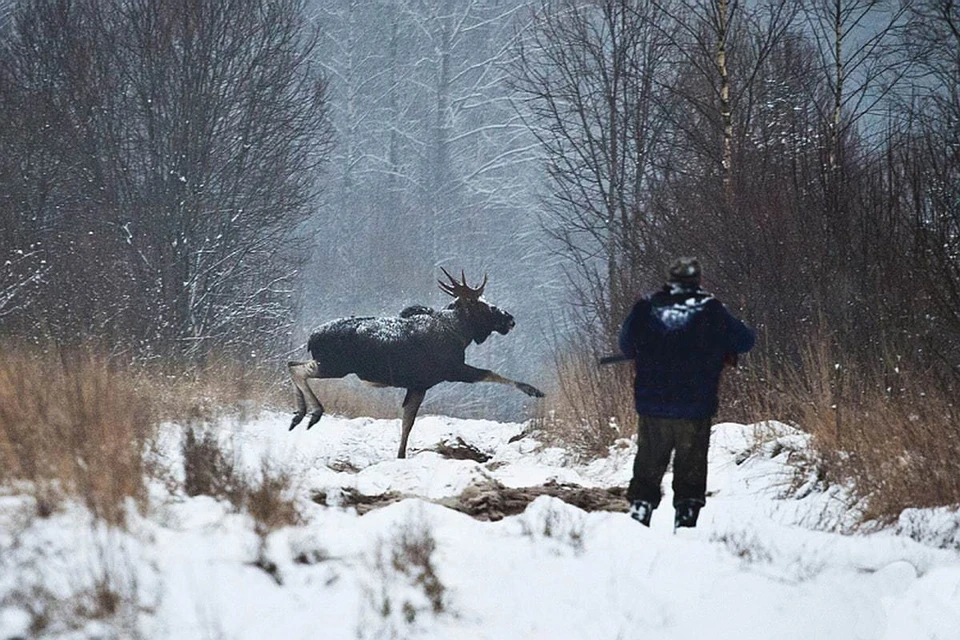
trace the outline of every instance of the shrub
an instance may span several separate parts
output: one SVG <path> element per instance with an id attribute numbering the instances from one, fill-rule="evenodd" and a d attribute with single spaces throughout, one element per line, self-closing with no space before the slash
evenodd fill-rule
<path id="1" fill-rule="evenodd" d="M 573 450 L 576 454 L 586 457 L 598 457 L 606 454 L 610 446 L 618 437 L 628 437 L 635 431 L 636 417 L 633 400 L 632 369 L 629 363 L 598 366 L 598 351 L 586 340 L 575 339 L 565 348 L 556 352 L 554 358 L 556 375 L 557 393 L 549 394 L 540 407 L 541 413 L 534 418 L 534 428 L 544 433 L 548 438 Z"/>
<path id="2" fill-rule="evenodd" d="M 255 527 L 259 535 L 264 536 L 270 532 L 285 526 L 291 526 L 301 522 L 300 510 L 293 496 L 293 481 L 287 472 L 274 471 L 267 460 L 262 460 L 258 477 L 247 483 L 245 502 L 246 510 L 255 522 Z"/>
<path id="3" fill-rule="evenodd" d="M 236 470 L 236 464 L 232 457 L 225 454 L 214 433 L 208 430 L 198 436 L 195 427 L 187 427 L 181 449 L 184 472 L 184 492 L 189 496 L 206 495 L 238 504 L 241 500 L 242 487 L 243 483 Z"/>
<path id="4" fill-rule="evenodd" d="M 421 521 L 406 523 L 395 535 L 390 546 L 390 564 L 395 571 L 410 578 L 412 584 L 420 589 L 427 598 L 434 613 L 442 613 L 445 608 L 444 597 L 446 589 L 437 575 L 434 565 L 434 554 L 437 548 L 437 543 L 428 525 Z"/>
<path id="5" fill-rule="evenodd" d="M 364 603 L 357 638 L 387 638 L 410 637 L 423 630 L 423 625 L 431 620 L 431 616 L 438 616 L 449 610 L 446 588 L 438 577 L 435 567 L 436 539 L 419 509 L 400 525 L 400 529 L 388 540 L 381 540 L 373 559 L 371 582 L 364 587 Z"/>

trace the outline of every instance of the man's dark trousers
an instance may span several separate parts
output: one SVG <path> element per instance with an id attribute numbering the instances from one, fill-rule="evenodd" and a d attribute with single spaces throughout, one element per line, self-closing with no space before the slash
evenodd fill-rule
<path id="1" fill-rule="evenodd" d="M 661 482 L 670 460 L 671 451 L 675 451 L 673 489 L 675 506 L 684 501 L 694 501 L 702 506 L 705 502 L 707 467 L 707 457 L 710 435 L 711 419 L 682 419 L 645 416 L 641 415 L 638 421 L 638 449 L 634 462 L 633 476 L 628 489 L 627 497 L 631 502 L 639 500 L 649 502 L 654 509 L 658 506 L 662 497 Z"/>

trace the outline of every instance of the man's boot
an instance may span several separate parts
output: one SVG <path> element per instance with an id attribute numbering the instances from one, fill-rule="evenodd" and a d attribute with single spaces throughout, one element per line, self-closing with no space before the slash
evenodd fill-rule
<path id="1" fill-rule="evenodd" d="M 694 500 L 685 500 L 675 504 L 675 529 L 683 527 L 690 528 L 696 527 L 699 511 L 703 505 L 700 501 Z"/>
<path id="2" fill-rule="evenodd" d="M 630 517 L 639 522 L 645 526 L 649 527 L 653 508 L 650 502 L 642 500 L 636 500 L 631 503 L 629 511 Z"/>

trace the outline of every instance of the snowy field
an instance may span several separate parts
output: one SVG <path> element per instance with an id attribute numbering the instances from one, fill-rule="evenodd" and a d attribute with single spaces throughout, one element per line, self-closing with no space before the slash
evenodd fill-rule
<path id="1" fill-rule="evenodd" d="M 267 414 L 251 421 L 224 420 L 211 426 L 247 469 L 258 469 L 264 457 L 293 476 L 305 523 L 273 532 L 261 542 L 250 518 L 207 496 L 188 498 L 156 483 L 147 517 L 135 517 L 128 534 L 95 529 L 80 506 L 44 518 L 28 517 L 30 501 L 15 495 L 0 496 L 0 639 L 30 638 L 31 599 L 43 596 L 81 608 L 83 596 L 105 582 L 125 596 L 114 618 L 76 626 L 51 618 L 43 638 L 289 639 L 418 638 L 441 639 L 738 639 L 960 639 L 960 516 L 947 510 L 905 513 L 898 526 L 872 534 L 823 533 L 814 528 L 849 523 L 841 493 L 801 487 L 802 498 L 782 498 L 785 486 L 795 477 L 787 460 L 804 445 L 803 436 L 782 425 L 716 425 L 712 442 L 708 502 L 697 529 L 673 533 L 668 474 L 664 501 L 649 530 L 616 512 L 586 512 L 551 497 L 538 497 L 523 513 L 494 522 L 481 521 L 433 502 L 491 478 L 511 487 L 538 485 L 551 480 L 601 488 L 627 484 L 634 447 L 622 440 L 606 459 L 578 466 L 563 450 L 543 447 L 531 436 L 507 443 L 524 425 L 424 416 L 414 426 L 408 460 L 395 460 L 400 421 L 325 417 L 314 429 L 287 432 L 287 414 Z M 352 507 L 340 507 L 344 487 L 370 496 L 393 490 L 412 497 L 361 515 Z M 448 459 L 426 449 L 457 436 L 493 456 L 487 463 Z M 182 427 L 163 425 L 158 456 L 177 475 Z M 395 554 L 405 540 L 427 542 L 430 572 L 414 570 Z M 312 499 L 319 491 L 327 494 L 327 506 Z"/>

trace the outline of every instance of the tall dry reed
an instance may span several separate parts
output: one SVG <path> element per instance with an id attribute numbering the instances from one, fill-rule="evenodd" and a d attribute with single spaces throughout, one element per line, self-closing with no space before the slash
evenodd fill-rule
<path id="1" fill-rule="evenodd" d="M 860 504 L 865 506 L 864 519 L 885 522 L 893 521 L 907 507 L 928 507 L 960 504 L 960 475 L 956 471 L 960 453 L 960 416 L 951 379 L 939 376 L 936 370 L 898 356 L 894 347 L 880 348 L 870 360 L 849 358 L 825 339 L 811 338 L 797 363 L 789 364 L 757 361 L 749 374 L 740 379 L 734 392 L 743 398 L 744 412 L 754 421 L 776 419 L 791 423 L 810 434 L 817 476 L 829 484 L 842 484 L 850 487 Z"/>
<path id="2" fill-rule="evenodd" d="M 556 442 L 570 448 L 583 457 L 597 457 L 605 454 L 612 443 L 619 437 L 629 437 L 634 431 L 636 422 L 632 386 L 633 369 L 629 362 L 598 365 L 598 352 L 585 341 L 576 341 L 567 348 L 555 354 L 556 393 L 550 393 L 540 407 L 540 413 L 534 420 L 534 426 Z"/>
<path id="3" fill-rule="evenodd" d="M 154 410 L 149 397 L 137 393 L 128 371 L 112 366 L 107 360 L 79 351 L 42 351 L 6 346 L 0 364 L 0 482 L 8 483 L 22 481 L 34 492 L 40 515 L 55 508 L 58 501 L 67 495 L 82 500 L 94 515 L 113 525 L 124 525 L 128 498 L 143 508 L 146 500 L 144 452 L 153 432 Z"/>

